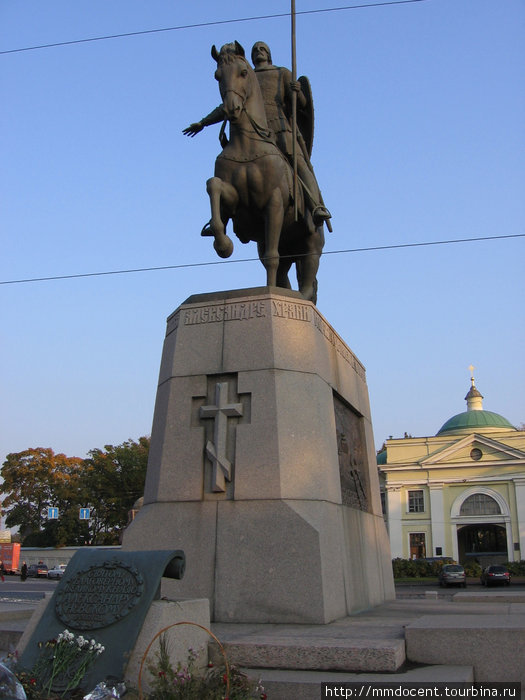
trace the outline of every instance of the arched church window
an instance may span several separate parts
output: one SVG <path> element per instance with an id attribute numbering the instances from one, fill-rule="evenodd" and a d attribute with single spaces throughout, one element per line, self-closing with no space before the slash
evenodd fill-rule
<path id="1" fill-rule="evenodd" d="M 494 498 L 482 493 L 477 493 L 468 497 L 461 506 L 460 515 L 492 515 L 501 514 L 500 506 Z"/>

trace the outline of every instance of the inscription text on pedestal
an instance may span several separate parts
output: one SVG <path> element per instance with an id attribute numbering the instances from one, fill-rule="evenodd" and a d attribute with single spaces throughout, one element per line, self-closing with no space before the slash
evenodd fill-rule
<path id="1" fill-rule="evenodd" d="M 183 322 L 185 326 L 207 323 L 213 323 L 227 321 L 240 321 L 263 317 L 267 316 L 267 309 L 264 301 L 247 302 L 218 305 L 202 306 L 183 310 Z"/>

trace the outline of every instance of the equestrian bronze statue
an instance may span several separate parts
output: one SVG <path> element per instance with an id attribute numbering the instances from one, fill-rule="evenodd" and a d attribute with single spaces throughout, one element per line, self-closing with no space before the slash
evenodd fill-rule
<path id="1" fill-rule="evenodd" d="M 246 59 L 244 50 L 238 42 L 223 45 L 220 52 L 213 46 L 212 55 L 217 63 L 215 75 L 223 102 L 209 116 L 185 129 L 183 133 L 193 136 L 210 124 L 224 122 L 220 137 L 223 149 L 216 159 L 214 176 L 206 182 L 211 205 L 211 218 L 200 234 L 214 237 L 214 247 L 219 256 L 226 258 L 233 253 L 233 244 L 226 232 L 227 222 L 232 219 L 234 232 L 242 243 L 256 241 L 260 260 L 267 271 L 267 285 L 291 289 L 288 273 L 295 262 L 300 294 L 315 303 L 317 295 L 317 272 L 324 243 L 324 222 L 329 227 L 330 212 L 325 207 L 310 160 L 313 131 L 313 110 L 304 109 L 295 149 L 299 186 L 294 189 L 291 159 L 293 140 L 288 108 L 290 93 L 295 90 L 299 107 L 311 106 L 311 95 L 306 77 L 293 82 L 289 70 L 272 66 L 270 50 L 264 42 L 257 42 L 252 49 L 253 70 Z M 229 140 L 225 137 L 224 128 L 227 121 L 230 126 Z M 297 192 L 297 215 L 294 214 L 294 191 Z"/>

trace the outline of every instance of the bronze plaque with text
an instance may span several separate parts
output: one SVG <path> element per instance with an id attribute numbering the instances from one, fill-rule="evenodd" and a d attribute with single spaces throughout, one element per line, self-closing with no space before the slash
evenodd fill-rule
<path id="1" fill-rule="evenodd" d="M 66 581 L 62 589 L 57 591 L 55 607 L 57 616 L 68 628 L 88 630 L 106 627 L 123 618 L 140 602 L 144 589 L 143 577 L 135 567 L 117 560 L 93 566 L 77 572 L 73 577 Z"/>

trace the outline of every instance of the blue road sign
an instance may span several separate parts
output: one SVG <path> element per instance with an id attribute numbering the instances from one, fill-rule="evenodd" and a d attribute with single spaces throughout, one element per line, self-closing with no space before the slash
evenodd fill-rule
<path id="1" fill-rule="evenodd" d="M 47 511 L 47 515 L 48 519 L 58 519 L 58 508 L 54 507 L 48 507 Z"/>
<path id="2" fill-rule="evenodd" d="M 79 519 L 84 520 L 89 520 L 90 518 L 90 508 L 80 508 L 79 515 Z"/>

